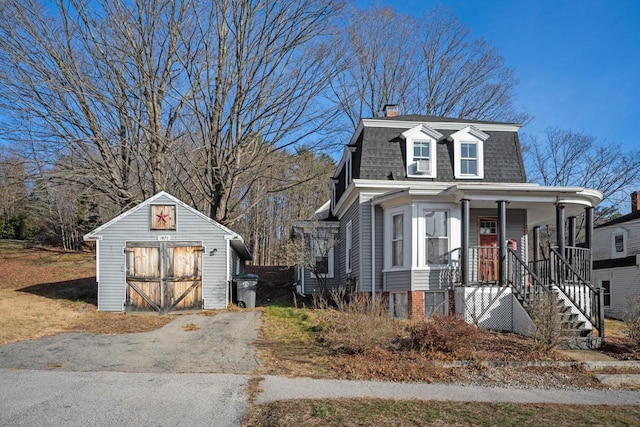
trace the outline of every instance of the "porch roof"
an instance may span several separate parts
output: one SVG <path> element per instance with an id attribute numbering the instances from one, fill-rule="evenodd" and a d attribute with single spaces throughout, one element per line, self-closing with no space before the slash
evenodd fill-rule
<path id="1" fill-rule="evenodd" d="M 554 187 L 528 183 L 515 184 L 505 183 L 436 183 L 430 182 L 418 185 L 414 182 L 404 182 L 404 189 L 397 185 L 400 181 L 394 181 L 395 186 L 386 192 L 372 198 L 372 203 L 378 205 L 404 198 L 420 198 L 435 197 L 442 201 L 447 200 L 458 203 L 463 199 L 470 200 L 470 208 L 485 208 L 496 209 L 496 201 L 506 201 L 510 209 L 523 209 L 527 211 L 528 222 L 530 226 L 546 224 L 555 221 L 556 205 L 562 203 L 565 207 L 565 215 L 570 216 L 580 215 L 585 207 L 594 207 L 598 205 L 604 196 L 600 191 L 581 187 Z M 363 187 L 367 186 L 365 182 L 355 184 Z"/>

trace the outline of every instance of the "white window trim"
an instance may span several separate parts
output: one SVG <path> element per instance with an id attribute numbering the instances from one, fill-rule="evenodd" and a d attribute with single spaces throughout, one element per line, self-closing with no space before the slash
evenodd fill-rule
<path id="1" fill-rule="evenodd" d="M 391 271 L 404 270 L 410 268 L 411 253 L 410 249 L 411 245 L 411 215 L 407 205 L 402 207 L 385 211 L 385 220 L 384 239 L 385 243 L 384 248 L 384 271 Z M 392 258 L 393 254 L 392 246 L 393 226 L 393 217 L 400 214 L 403 215 L 403 264 L 398 266 L 392 266 L 393 262 Z"/>
<path id="2" fill-rule="evenodd" d="M 317 278 L 323 278 L 330 279 L 334 278 L 334 246 L 331 246 L 327 253 L 328 263 L 327 261 L 328 266 L 326 274 L 317 274 L 311 270 L 311 274 Z M 323 254 L 320 250 L 318 242 L 315 238 L 312 239 L 313 255 L 314 259 L 319 256 L 322 256 Z M 326 243 L 330 244 L 331 242 Z"/>
<path id="3" fill-rule="evenodd" d="M 441 270 L 449 268 L 451 265 L 455 265 L 458 260 L 458 252 L 451 250 L 460 246 L 460 211 L 455 205 L 443 203 L 423 203 L 418 203 L 417 215 L 418 219 L 416 236 L 417 242 L 416 249 L 417 247 L 416 256 L 414 259 L 414 268 L 420 270 Z M 449 264 L 427 264 L 426 259 L 426 221 L 425 216 L 427 212 L 432 212 L 435 211 L 446 211 L 448 216 L 448 236 Z"/>
<path id="4" fill-rule="evenodd" d="M 457 179 L 484 179 L 484 143 L 489 137 L 489 135 L 472 126 L 469 126 L 461 130 L 450 135 L 449 138 L 453 142 L 454 154 L 454 177 Z M 476 143 L 477 165 L 477 174 L 465 174 L 461 173 L 461 143 Z"/>
<path id="5" fill-rule="evenodd" d="M 437 178 L 437 141 L 444 136 L 430 127 L 423 125 L 419 125 L 402 133 L 402 137 L 406 140 L 406 157 L 407 161 L 406 168 L 406 173 L 408 177 L 423 178 Z M 417 173 L 417 163 L 414 159 L 414 144 L 417 142 L 429 142 L 429 155 L 430 169 L 429 173 Z"/>
<path id="6" fill-rule="evenodd" d="M 616 228 L 611 235 L 611 258 L 624 258 L 627 256 L 628 244 L 628 231 L 623 228 Z M 623 252 L 617 252 L 616 247 L 615 240 L 616 236 L 623 236 Z"/>
<path id="7" fill-rule="evenodd" d="M 422 265 L 431 268 L 442 268 L 447 266 L 451 264 L 451 213 L 449 209 L 423 208 L 421 211 L 421 221 L 423 221 L 422 228 L 420 236 L 423 241 L 422 243 L 424 249 L 422 253 L 421 259 L 419 260 L 418 265 Z M 445 212 L 447 216 L 447 252 L 449 255 L 449 259 L 448 263 L 444 264 L 431 264 L 427 263 L 427 247 L 426 242 L 427 238 L 426 233 L 426 214 L 429 212 Z"/>
<path id="8" fill-rule="evenodd" d="M 346 226 L 345 250 L 345 273 L 351 273 L 352 271 L 352 231 L 352 221 L 349 221 Z"/>

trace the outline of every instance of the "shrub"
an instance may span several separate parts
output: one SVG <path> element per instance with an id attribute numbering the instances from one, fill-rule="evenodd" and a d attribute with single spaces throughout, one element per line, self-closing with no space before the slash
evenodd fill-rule
<path id="1" fill-rule="evenodd" d="M 336 353 L 355 354 L 366 354 L 391 347 L 402 329 L 401 325 L 389 316 L 388 309 L 381 298 L 376 297 L 375 304 L 372 308 L 371 295 L 360 293 L 352 294 L 348 302 L 344 298 L 333 302 L 341 309 L 337 310 L 325 310 L 321 315 L 325 325 L 318 335 L 318 339 Z"/>
<path id="2" fill-rule="evenodd" d="M 560 316 L 560 310 L 558 306 L 558 299 L 556 295 L 552 294 L 541 294 L 534 298 L 529 307 L 528 312 L 535 328 L 532 332 L 533 343 L 532 348 L 533 351 L 544 352 L 551 350 L 561 343 L 562 335 L 562 326 Z"/>
<path id="3" fill-rule="evenodd" d="M 622 320 L 625 322 L 626 327 L 625 332 L 629 339 L 630 343 L 635 349 L 640 350 L 640 294 L 634 294 L 629 297 L 625 307 Z"/>
<path id="4" fill-rule="evenodd" d="M 459 353 L 472 341 L 480 336 L 481 332 L 476 326 L 470 325 L 461 318 L 456 316 L 439 315 L 435 315 L 425 320 L 414 323 L 409 327 L 410 341 L 412 348 L 424 351 L 435 352 L 439 352 L 452 355 Z"/>

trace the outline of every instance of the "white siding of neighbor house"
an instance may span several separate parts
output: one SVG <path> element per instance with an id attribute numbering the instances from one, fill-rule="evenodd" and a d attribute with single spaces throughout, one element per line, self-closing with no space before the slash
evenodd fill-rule
<path id="1" fill-rule="evenodd" d="M 605 306 L 605 316 L 621 319 L 626 309 L 627 304 L 631 296 L 640 294 L 640 256 L 636 256 L 636 266 L 601 269 L 593 271 L 593 284 L 597 286 L 601 286 L 602 281 L 610 280 L 610 306 Z"/>
<path id="2" fill-rule="evenodd" d="M 608 226 L 595 228 L 593 235 L 592 252 L 593 260 L 602 260 L 614 258 L 612 251 L 612 235 L 618 230 L 626 230 L 628 239 L 626 254 L 622 256 L 636 255 L 640 254 L 640 219 Z"/>
<path id="3" fill-rule="evenodd" d="M 124 311 L 126 287 L 125 278 L 126 263 L 124 249 L 127 242 L 158 242 L 158 236 L 170 236 L 170 241 L 201 241 L 205 249 L 202 259 L 202 292 L 205 309 L 226 308 L 227 270 L 228 266 L 226 252 L 228 245 L 225 239 L 228 232 L 203 218 L 168 197 L 161 196 L 150 204 L 176 204 L 176 230 L 149 230 L 150 206 L 143 206 L 103 229 L 97 234 L 103 237 L 98 246 L 98 309 L 104 311 Z M 217 253 L 212 256 L 208 255 L 215 248 Z"/>

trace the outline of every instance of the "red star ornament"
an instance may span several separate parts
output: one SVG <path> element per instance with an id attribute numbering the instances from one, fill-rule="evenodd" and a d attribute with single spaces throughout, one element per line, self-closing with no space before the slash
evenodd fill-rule
<path id="1" fill-rule="evenodd" d="M 165 211 L 161 210 L 162 211 L 158 214 L 156 214 L 156 217 L 158 217 L 158 220 L 164 222 L 162 223 L 167 223 L 167 218 L 170 216 L 167 214 L 163 212 Z"/>

